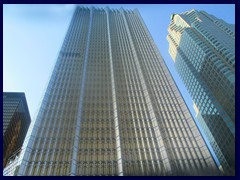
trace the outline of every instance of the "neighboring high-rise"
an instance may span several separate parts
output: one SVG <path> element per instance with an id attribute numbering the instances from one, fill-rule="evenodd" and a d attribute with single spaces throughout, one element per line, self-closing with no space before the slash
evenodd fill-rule
<path id="1" fill-rule="evenodd" d="M 212 157 L 162 58 L 138 11 L 136 10 L 87 8 L 77 7 L 75 11 L 69 28 L 46 91 L 40 110 L 22 161 L 18 175 L 214 175 L 218 174 L 218 170 Z"/>
<path id="2" fill-rule="evenodd" d="M 11 162 L 15 159 L 18 154 L 19 153 L 23 143 L 29 126 L 31 121 L 26 99 L 24 93 L 10 92 L 3 92 L 3 166 L 4 168 Z"/>
<path id="3" fill-rule="evenodd" d="M 169 44 L 169 52 L 175 63 L 175 67 L 187 88 L 194 102 L 194 107 L 196 111 L 198 120 L 210 143 L 217 158 L 216 159 L 217 164 L 221 167 L 226 175 L 235 175 L 235 30 L 235 26 L 227 23 L 203 11 L 192 10 L 181 14 L 173 14 L 171 17 L 171 22 L 168 29 L 169 33 L 167 37 Z"/>

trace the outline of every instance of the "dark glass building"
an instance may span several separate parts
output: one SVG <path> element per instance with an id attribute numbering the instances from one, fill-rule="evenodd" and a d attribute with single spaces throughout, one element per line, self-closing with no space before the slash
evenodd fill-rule
<path id="1" fill-rule="evenodd" d="M 216 157 L 216 161 L 218 165 L 223 171 L 225 175 L 235 175 L 235 25 L 229 24 L 203 11 L 192 10 L 181 14 L 172 14 L 171 21 L 169 28 L 168 27 L 169 34 L 167 38 L 169 42 L 169 52 L 175 63 L 175 67 L 187 88 L 194 102 L 194 107 L 196 111 L 198 120 L 203 130 L 207 137 Z"/>
<path id="2" fill-rule="evenodd" d="M 10 92 L 3 92 L 3 167 L 6 167 L 8 165 L 8 161 L 11 157 L 11 160 L 15 158 L 11 156 L 17 156 L 19 154 L 15 152 L 20 152 L 23 143 L 28 129 L 31 121 L 26 99 L 24 93 Z"/>
<path id="3" fill-rule="evenodd" d="M 120 175 L 216 175 L 218 171 L 213 159 L 168 70 L 146 26 L 137 10 L 87 8 L 77 7 L 75 11 L 49 83 L 20 167 L 18 175 Z"/>

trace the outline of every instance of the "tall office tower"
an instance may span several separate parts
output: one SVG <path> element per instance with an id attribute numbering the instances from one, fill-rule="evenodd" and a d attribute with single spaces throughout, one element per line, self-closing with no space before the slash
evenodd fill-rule
<path id="1" fill-rule="evenodd" d="M 175 67 L 187 88 L 194 102 L 194 107 L 197 114 L 197 118 L 205 133 L 217 158 L 216 159 L 217 163 L 224 171 L 226 175 L 235 175 L 235 32 L 234 25 L 229 24 L 203 11 L 192 10 L 181 14 L 173 14 L 171 17 L 171 22 L 169 28 L 168 27 L 169 34 L 167 38 L 169 42 L 169 52 L 175 63 Z"/>
<path id="2" fill-rule="evenodd" d="M 29 126 L 31 121 L 29 112 L 26 99 L 24 93 L 8 92 L 3 92 L 3 166 L 4 168 L 10 164 L 15 158 L 18 154 L 19 153 L 23 143 Z"/>
<path id="3" fill-rule="evenodd" d="M 19 171 L 19 175 L 210 175 L 218 173 L 217 167 L 170 74 L 140 15 L 137 10 L 87 8 L 77 7 L 75 11 L 68 31 L 57 61 L 42 104 Z"/>

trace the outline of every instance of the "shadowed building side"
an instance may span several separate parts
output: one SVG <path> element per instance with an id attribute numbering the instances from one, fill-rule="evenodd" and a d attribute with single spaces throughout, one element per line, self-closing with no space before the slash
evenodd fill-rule
<path id="1" fill-rule="evenodd" d="M 13 158 L 12 155 L 18 155 L 14 153 L 18 151 L 21 149 L 23 143 L 29 126 L 31 121 L 29 112 L 25 96 L 25 94 L 23 93 L 7 92 L 3 92 L 3 165 L 4 169 L 8 164 L 9 157 Z"/>

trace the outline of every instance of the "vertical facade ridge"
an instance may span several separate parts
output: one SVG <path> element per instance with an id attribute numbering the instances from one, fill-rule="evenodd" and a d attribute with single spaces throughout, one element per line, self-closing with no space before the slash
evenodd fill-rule
<path id="1" fill-rule="evenodd" d="M 111 39 L 110 31 L 109 18 L 109 10 L 108 8 L 104 11 L 106 11 L 107 17 L 107 26 L 108 36 L 109 54 L 110 65 L 111 77 L 112 92 L 113 102 L 113 106 L 114 120 L 115 126 L 116 142 L 117 153 L 118 169 L 118 175 L 123 176 L 123 169 L 122 164 L 123 166 L 122 159 L 122 154 L 120 142 L 121 140 L 119 130 L 119 125 L 118 120 L 119 122 L 117 109 L 116 96 L 115 84 L 114 75 L 112 54 Z"/>
<path id="2" fill-rule="evenodd" d="M 121 13 L 123 17 L 127 32 L 128 36 L 128 37 L 130 41 L 131 46 L 134 57 L 133 57 L 135 61 L 136 65 L 136 67 L 138 74 L 140 77 L 143 88 L 145 99 L 146 97 L 147 103 L 148 111 L 151 112 L 151 120 L 154 125 L 155 123 L 154 132 L 155 134 L 159 140 L 157 145 L 158 145 L 159 148 L 165 149 L 165 144 L 164 146 L 160 146 L 159 142 L 160 142 L 162 138 L 160 130 L 157 124 L 157 119 L 155 113 L 153 109 L 152 103 L 149 95 L 147 86 L 146 85 L 145 80 L 143 76 L 143 71 L 142 73 L 141 67 L 138 61 L 139 61 L 138 58 L 131 35 L 126 18 L 123 10 L 121 10 Z M 171 171 L 171 167 L 169 166 L 164 166 L 163 171 L 163 173 L 167 173 L 166 174 Z M 167 157 L 165 160 L 166 161 L 168 161 L 168 154 Z M 155 172 L 155 167 L 153 164 L 153 166 Z M 158 164 L 159 166 L 161 165 L 159 164 Z M 149 145 L 149 142 L 148 143 Z"/>
<path id="3" fill-rule="evenodd" d="M 82 83 L 80 87 L 81 91 L 80 92 L 79 102 L 77 116 L 77 121 L 75 133 L 76 134 L 75 137 L 73 149 L 73 154 L 71 168 L 71 175 L 76 175 L 77 161 L 79 145 L 80 137 L 80 129 L 82 117 L 82 111 L 84 94 L 86 77 L 87 66 L 88 60 L 89 48 L 90 40 L 92 25 L 92 18 L 94 9 L 92 7 L 90 10 L 90 14 L 89 27 L 87 35 L 86 51 L 84 59 L 83 72 L 82 79 Z"/>

